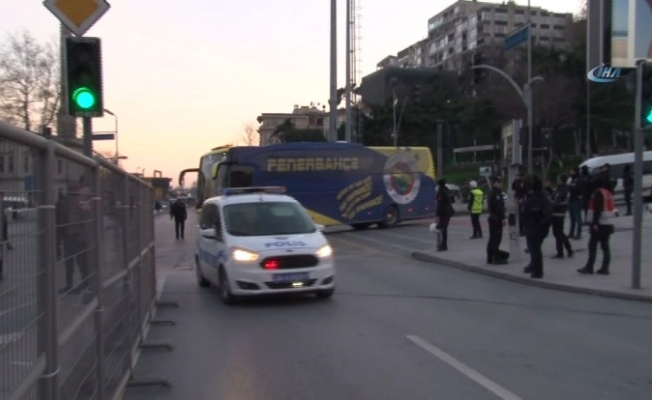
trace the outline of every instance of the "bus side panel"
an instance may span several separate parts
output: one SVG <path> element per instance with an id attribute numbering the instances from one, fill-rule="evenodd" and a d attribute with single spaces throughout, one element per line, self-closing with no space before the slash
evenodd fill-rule
<path id="1" fill-rule="evenodd" d="M 321 144 L 306 144 L 305 148 L 296 142 L 286 146 L 278 145 L 249 150 L 235 148 L 231 150 L 239 163 L 253 165 L 256 169 L 252 184 L 256 186 L 285 186 L 288 194 L 297 199 L 309 212 L 318 224 L 335 225 L 381 221 L 386 207 L 397 206 L 402 219 L 422 218 L 433 214 L 434 194 L 434 171 L 432 167 L 432 157 L 423 155 L 418 152 L 393 149 L 381 152 L 358 145 L 325 143 Z"/>

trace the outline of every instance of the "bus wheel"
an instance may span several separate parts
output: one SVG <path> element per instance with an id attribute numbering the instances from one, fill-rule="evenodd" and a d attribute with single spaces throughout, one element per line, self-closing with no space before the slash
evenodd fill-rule
<path id="1" fill-rule="evenodd" d="M 392 205 L 387 207 L 384 211 L 383 216 L 383 220 L 377 224 L 381 228 L 389 228 L 397 225 L 399 219 L 399 215 L 397 207 Z"/>
<path id="2" fill-rule="evenodd" d="M 370 223 L 355 223 L 350 225 L 353 229 L 358 230 L 364 230 L 369 228 L 372 224 Z"/>

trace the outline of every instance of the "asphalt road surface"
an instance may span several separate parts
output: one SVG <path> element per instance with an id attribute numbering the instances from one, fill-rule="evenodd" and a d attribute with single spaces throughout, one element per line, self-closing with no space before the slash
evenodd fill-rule
<path id="1" fill-rule="evenodd" d="M 221 304 L 214 288 L 198 288 L 189 255 L 167 272 L 162 300 L 175 300 L 181 307 L 158 309 L 157 318 L 176 320 L 176 326 L 152 326 L 147 340 L 165 340 L 175 345 L 172 352 L 141 352 L 134 378 L 161 378 L 169 380 L 171 387 L 130 387 L 126 393 L 127 400 L 172 399 L 261 400 L 317 399 L 468 400 L 501 399 L 507 400 L 532 399 L 551 400 L 650 399 L 652 391 L 652 307 L 647 304 L 545 290 L 412 260 L 406 256 L 410 249 L 428 247 L 427 225 L 409 225 L 392 229 L 329 234 L 338 259 L 338 291 L 330 301 L 309 298 L 250 301 L 232 308 Z M 157 237 L 158 252 L 175 246 L 177 253 L 191 254 L 192 238 L 189 233 L 185 244 L 172 242 L 166 233 L 166 243 Z"/>

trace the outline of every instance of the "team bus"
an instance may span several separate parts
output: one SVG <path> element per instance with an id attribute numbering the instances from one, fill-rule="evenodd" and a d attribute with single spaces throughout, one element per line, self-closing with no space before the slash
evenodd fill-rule
<path id="1" fill-rule="evenodd" d="M 430 150 L 425 147 L 404 148 L 384 147 L 366 147 L 360 144 L 346 143 L 302 142 L 277 144 L 259 147 L 231 147 L 225 150 L 225 156 L 209 167 L 210 160 L 203 156 L 199 169 L 182 170 L 179 178 L 181 185 L 186 172 L 198 172 L 197 208 L 206 199 L 220 194 L 224 188 L 235 187 L 281 186 L 286 188 L 286 193 L 299 201 L 317 223 L 325 226 L 350 225 L 357 229 L 363 229 L 377 223 L 380 227 L 391 227 L 401 221 L 434 216 L 435 191 L 436 187 L 434 162 Z"/>

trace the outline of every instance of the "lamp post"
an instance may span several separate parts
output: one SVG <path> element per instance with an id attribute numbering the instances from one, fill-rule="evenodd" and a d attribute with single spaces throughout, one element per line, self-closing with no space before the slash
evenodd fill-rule
<path id="1" fill-rule="evenodd" d="M 121 159 L 119 155 L 119 151 L 118 132 L 118 116 L 114 113 L 107 109 L 104 109 L 104 112 L 114 117 L 115 123 L 115 161 L 116 165 L 118 164 L 118 160 Z"/>

